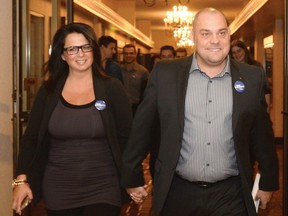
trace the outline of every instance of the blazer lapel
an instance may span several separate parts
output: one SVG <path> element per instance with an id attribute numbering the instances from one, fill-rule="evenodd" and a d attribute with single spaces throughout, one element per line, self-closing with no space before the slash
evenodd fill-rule
<path id="1" fill-rule="evenodd" d="M 193 56 L 190 56 L 184 63 L 183 61 L 181 67 L 179 70 L 177 74 L 177 93 L 178 97 L 177 98 L 178 114 L 179 118 L 180 132 L 183 132 L 184 128 L 185 108 L 185 100 L 187 87 L 188 83 L 189 73 L 191 67 Z M 232 122 L 233 130 L 235 130 L 241 109 L 242 100 L 243 100 L 242 93 L 241 93 L 237 91 L 236 90 L 234 86 L 236 81 L 240 81 L 244 83 L 245 86 L 245 81 L 244 77 L 239 70 L 239 68 L 237 64 L 231 58 L 230 62 L 231 64 L 230 69 L 231 67 L 231 72 L 232 84 L 231 82 L 233 93 L 233 103 Z"/>
<path id="2" fill-rule="evenodd" d="M 105 84 L 104 84 L 103 80 L 93 74 L 93 82 L 94 92 L 96 100 L 97 101 L 101 101 L 105 102 L 106 106 L 105 109 L 101 110 L 100 114 L 106 113 L 107 109 L 108 109 L 107 104 L 108 106 L 108 101 Z"/>
<path id="3" fill-rule="evenodd" d="M 67 76 L 63 76 L 56 85 L 56 87 L 55 92 L 51 93 L 52 94 L 47 95 L 47 98 L 44 111 L 43 114 L 43 123 L 41 124 L 41 128 L 39 132 L 39 139 L 42 140 L 47 130 L 49 121 L 53 111 L 54 111 L 56 105 L 59 100 L 60 96 L 61 96 L 62 92 Z"/>
<path id="4" fill-rule="evenodd" d="M 101 109 L 98 109 L 106 132 L 107 132 L 107 137 L 110 142 L 108 143 L 112 143 L 110 139 L 111 139 L 110 133 L 111 129 L 111 124 L 109 121 L 109 109 L 111 109 L 109 106 L 109 98 L 106 91 L 106 87 L 104 81 L 98 77 L 97 78 L 94 74 L 93 76 L 94 94 L 95 94 L 96 102 L 97 103 L 101 102 L 102 104 L 104 101 L 105 105 L 105 108 L 100 110 Z"/>
<path id="5" fill-rule="evenodd" d="M 108 119 L 109 119 L 108 114 L 109 104 L 108 97 L 106 92 L 106 88 L 104 82 L 100 78 L 93 75 L 93 80 L 95 99 L 96 97 L 96 103 L 101 101 L 102 103 L 104 102 L 106 106 L 105 109 L 101 110 L 99 110 L 99 112 L 101 116 L 106 131 L 109 124 Z"/>
<path id="6" fill-rule="evenodd" d="M 238 81 L 242 82 L 244 85 L 245 87 L 245 81 L 244 77 L 241 73 L 237 64 L 231 59 L 230 61 L 231 63 L 230 65 L 232 82 L 233 98 L 233 103 L 232 118 L 232 122 L 233 132 L 235 129 L 238 121 L 239 115 L 241 112 L 242 106 L 240 105 L 245 103 L 243 100 L 243 93 L 237 91 L 235 87 L 235 83 Z M 245 93 L 245 89 L 244 87 L 244 91 Z"/>
<path id="7" fill-rule="evenodd" d="M 178 72 L 177 73 L 177 100 L 178 114 L 179 120 L 180 132 L 182 135 L 184 128 L 185 108 L 185 101 L 186 93 L 188 82 L 189 73 L 192 63 L 192 58 L 193 60 L 192 54 L 190 57 L 185 60 L 187 61 L 182 62 L 181 66 Z"/>

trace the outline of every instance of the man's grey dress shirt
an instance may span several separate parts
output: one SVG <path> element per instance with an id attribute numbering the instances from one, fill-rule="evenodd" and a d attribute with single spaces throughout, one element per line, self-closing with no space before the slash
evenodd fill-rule
<path id="1" fill-rule="evenodd" d="M 200 70 L 197 63 L 195 55 L 194 56 L 189 76 L 185 102 L 185 109 L 184 130 L 181 151 L 176 171 L 181 177 L 190 181 L 197 181 L 216 182 L 239 174 L 237 165 L 233 138 L 232 123 L 232 108 L 233 102 L 231 78 L 230 65 L 230 61 L 229 57 L 223 71 L 213 78 L 208 77 L 205 73 Z"/>

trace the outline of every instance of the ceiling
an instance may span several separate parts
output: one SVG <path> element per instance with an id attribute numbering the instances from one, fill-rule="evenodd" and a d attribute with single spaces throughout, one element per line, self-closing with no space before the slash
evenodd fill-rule
<path id="1" fill-rule="evenodd" d="M 136 13 L 135 11 L 136 20 L 151 20 L 151 30 L 164 30 L 164 22 L 163 20 L 166 16 L 166 11 L 171 11 L 174 5 L 179 5 L 179 2 L 182 2 L 182 5 L 186 5 L 191 12 L 195 14 L 198 11 L 206 7 L 212 7 L 222 11 L 230 23 L 236 18 L 245 6 L 250 0 L 146 0 L 147 4 L 145 4 L 144 0 L 135 0 L 136 4 Z M 236 37 L 252 37 L 258 32 L 262 32 L 266 35 L 269 35 L 273 33 L 276 18 L 284 18 L 284 0 L 269 0 L 262 7 L 241 27 L 231 36 Z M 149 4 L 151 2 L 151 7 Z"/>
<path id="2" fill-rule="evenodd" d="M 283 30 L 284 28 L 284 7 L 285 9 L 284 1 L 286 0 L 270 0 L 254 15 L 237 31 L 233 37 L 250 37 L 254 36 L 257 32 L 262 32 L 265 38 L 266 36 L 272 35 L 275 28 L 276 23 L 276 19 L 281 19 L 283 22 Z"/>

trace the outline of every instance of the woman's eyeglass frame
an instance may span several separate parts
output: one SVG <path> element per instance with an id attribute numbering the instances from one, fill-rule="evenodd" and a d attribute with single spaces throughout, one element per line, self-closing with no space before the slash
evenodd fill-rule
<path id="1" fill-rule="evenodd" d="M 93 47 L 89 44 L 83 44 L 85 45 L 77 46 L 72 46 L 64 48 L 63 49 L 66 53 L 67 51 L 67 54 L 71 55 L 75 55 L 79 53 L 79 49 L 81 49 L 83 53 L 85 53 L 93 51 Z"/>

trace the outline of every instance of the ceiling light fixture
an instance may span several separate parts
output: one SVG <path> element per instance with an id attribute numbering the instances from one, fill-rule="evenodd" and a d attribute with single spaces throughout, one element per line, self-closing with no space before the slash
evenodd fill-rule
<path id="1" fill-rule="evenodd" d="M 156 0 L 144 0 L 144 3 L 149 7 L 151 7 L 155 5 L 156 4 Z"/>
<path id="2" fill-rule="evenodd" d="M 193 47 L 194 45 L 193 41 L 190 39 L 184 40 L 186 39 L 180 39 L 177 43 L 176 45 L 179 47 Z"/>
<path id="3" fill-rule="evenodd" d="M 144 3 L 149 7 L 151 7 L 155 5 L 156 4 L 156 0 L 144 0 Z M 179 4 L 186 4 L 190 2 L 190 0 L 178 0 Z M 168 6 L 168 0 L 165 0 L 166 6 Z"/>
<path id="4" fill-rule="evenodd" d="M 193 13 L 188 11 L 188 8 L 185 6 L 180 6 L 182 5 L 178 6 L 173 6 L 173 11 L 167 11 L 167 15 L 165 19 L 164 18 L 165 27 L 168 31 L 172 31 L 175 38 L 181 41 L 185 41 L 189 40 L 191 33 L 193 18 Z"/>
<path id="5" fill-rule="evenodd" d="M 167 16 L 164 20 L 166 29 L 167 28 L 169 28 L 174 30 L 184 26 L 192 28 L 193 16 L 192 12 L 189 12 L 187 7 L 179 5 L 177 8 L 177 6 L 173 6 L 173 11 L 168 11 L 166 12 Z"/>

